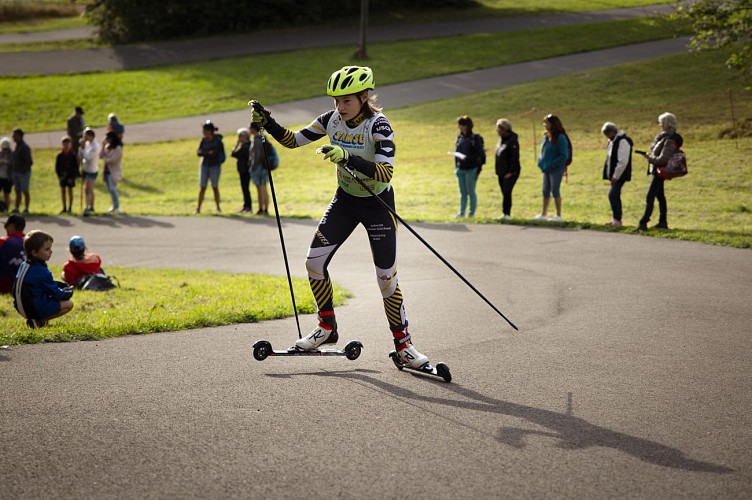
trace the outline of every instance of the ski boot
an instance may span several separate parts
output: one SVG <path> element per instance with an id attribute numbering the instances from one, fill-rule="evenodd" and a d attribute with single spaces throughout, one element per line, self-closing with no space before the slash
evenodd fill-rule
<path id="1" fill-rule="evenodd" d="M 315 349 L 321 345 L 329 343 L 334 344 L 338 342 L 338 336 L 336 320 L 333 312 L 323 311 L 318 314 L 319 323 L 317 327 L 307 336 L 296 341 L 294 348 L 303 351 L 309 351 Z"/>
<path id="2" fill-rule="evenodd" d="M 430 364 L 429 359 L 426 355 L 419 353 L 412 344 L 409 333 L 406 328 L 403 332 L 393 332 L 396 354 L 403 365 L 407 366 L 416 370 L 429 371 L 433 369 Z"/>
<path id="3" fill-rule="evenodd" d="M 412 344 L 410 340 L 410 336 L 406 329 L 404 332 L 393 332 L 394 339 L 396 350 L 390 352 L 389 356 L 397 368 L 401 371 L 406 369 L 433 376 L 442 378 L 447 383 L 451 382 L 452 376 L 448 366 L 440 362 L 434 368 L 430 363 L 428 357 L 418 352 Z"/>

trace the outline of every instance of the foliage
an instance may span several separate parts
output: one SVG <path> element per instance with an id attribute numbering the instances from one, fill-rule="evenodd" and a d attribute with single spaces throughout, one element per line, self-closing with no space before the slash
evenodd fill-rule
<path id="1" fill-rule="evenodd" d="M 87 13 L 99 29 L 99 35 L 103 40 L 114 43 L 125 43 L 193 36 L 203 36 L 247 31 L 251 28 L 263 30 L 271 26 L 312 25 L 324 21 L 329 22 L 333 19 L 354 18 L 360 12 L 360 2 L 335 0 L 319 0 L 315 2 L 306 2 L 302 9 L 299 0 L 258 0 L 252 3 L 233 0 L 214 0 L 210 3 L 175 0 L 94 0 L 88 8 Z M 473 0 L 402 0 L 402 7 L 459 7 L 471 5 Z M 370 0 L 370 7 L 375 10 L 389 8 L 389 0 Z"/>
<path id="2" fill-rule="evenodd" d="M 689 4 L 680 6 L 677 12 L 679 18 L 689 22 L 694 33 L 690 46 L 695 50 L 705 50 L 723 48 L 733 49 L 726 61 L 727 66 L 748 75 L 752 61 L 752 0 L 700 0 Z"/>

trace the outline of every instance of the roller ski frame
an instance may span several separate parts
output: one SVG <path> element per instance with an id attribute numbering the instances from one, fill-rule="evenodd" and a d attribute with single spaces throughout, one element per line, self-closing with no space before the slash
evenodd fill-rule
<path id="1" fill-rule="evenodd" d="M 286 350 L 274 350 L 270 342 L 266 340 L 259 340 L 253 346 L 253 355 L 256 360 L 261 361 L 265 360 L 268 356 L 345 356 L 349 360 L 356 360 L 360 355 L 364 345 L 359 341 L 355 340 L 348 342 L 343 349 L 324 349 L 300 350 L 293 347 Z"/>
<path id="2" fill-rule="evenodd" d="M 448 366 L 446 364 L 439 362 L 436 366 L 429 369 L 414 368 L 409 365 L 402 362 L 399 357 L 396 351 L 393 350 L 388 354 L 397 368 L 401 371 L 405 369 L 423 374 L 442 378 L 445 382 L 450 383 L 452 379 L 452 376 Z"/>

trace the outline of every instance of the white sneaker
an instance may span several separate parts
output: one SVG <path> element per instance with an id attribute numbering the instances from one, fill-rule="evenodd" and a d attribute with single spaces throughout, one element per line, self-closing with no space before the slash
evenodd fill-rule
<path id="1" fill-rule="evenodd" d="M 413 345 L 409 343 L 409 345 L 397 353 L 401 361 L 405 364 L 415 369 L 431 368 L 428 357 L 426 355 L 419 353 Z"/>
<path id="2" fill-rule="evenodd" d="M 506 215 L 506 214 L 501 218 L 504 220 L 510 220 L 512 219 L 510 215 Z"/>
<path id="3" fill-rule="evenodd" d="M 338 335 L 336 327 L 336 321 L 333 325 L 323 322 L 320 317 L 318 325 L 308 336 L 296 341 L 294 347 L 299 350 L 306 351 L 312 350 L 325 343 L 336 343 L 338 340 Z"/>
<path id="4" fill-rule="evenodd" d="M 548 221 L 553 222 L 562 222 L 563 220 L 561 216 L 559 215 L 555 215 L 557 216 L 550 217 L 548 220 Z"/>
<path id="5" fill-rule="evenodd" d="M 547 218 L 547 216 L 543 214 L 540 214 L 533 217 L 532 220 L 546 220 Z"/>

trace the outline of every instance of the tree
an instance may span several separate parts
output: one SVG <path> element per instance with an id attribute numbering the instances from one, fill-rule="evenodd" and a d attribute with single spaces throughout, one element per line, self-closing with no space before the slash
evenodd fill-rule
<path id="1" fill-rule="evenodd" d="M 725 62 L 728 67 L 739 71 L 746 76 L 750 74 L 750 66 L 752 62 L 752 0 L 699 0 L 695 2 L 679 6 L 677 13 L 680 19 L 688 21 L 694 33 L 690 45 L 691 49 L 698 51 L 702 50 L 731 49 L 732 53 Z"/>

